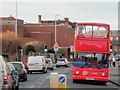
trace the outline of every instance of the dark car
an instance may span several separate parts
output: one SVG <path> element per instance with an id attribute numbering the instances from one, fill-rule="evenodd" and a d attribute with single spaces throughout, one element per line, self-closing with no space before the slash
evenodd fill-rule
<path id="1" fill-rule="evenodd" d="M 17 72 L 12 64 L 8 63 L 7 62 L 8 71 L 8 75 L 10 75 L 12 79 L 12 84 L 13 84 L 12 88 L 16 90 L 20 89 L 19 88 L 19 77 L 17 73 Z"/>
<path id="2" fill-rule="evenodd" d="M 27 72 L 23 63 L 21 62 L 10 62 L 15 68 L 17 71 L 19 78 L 20 80 L 21 78 L 24 82 L 27 81 Z"/>

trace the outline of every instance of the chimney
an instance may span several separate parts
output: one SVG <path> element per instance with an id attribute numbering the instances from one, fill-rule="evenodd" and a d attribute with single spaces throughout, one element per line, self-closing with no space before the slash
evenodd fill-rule
<path id="1" fill-rule="evenodd" d="M 11 14 L 10 17 L 7 18 L 10 20 L 14 20 L 14 18 Z"/>
<path id="2" fill-rule="evenodd" d="M 41 24 L 42 23 L 41 19 L 41 15 L 38 15 L 38 23 Z"/>

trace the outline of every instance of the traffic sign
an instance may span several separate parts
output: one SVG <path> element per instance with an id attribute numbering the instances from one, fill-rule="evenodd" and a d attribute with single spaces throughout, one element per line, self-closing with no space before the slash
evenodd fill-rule
<path id="1" fill-rule="evenodd" d="M 61 83 L 64 83 L 65 81 L 65 77 L 61 76 L 59 79 L 60 84 Z"/>
<path id="2" fill-rule="evenodd" d="M 59 75 L 58 76 L 58 88 L 63 88 L 63 89 L 67 88 L 67 79 L 66 75 L 62 74 L 61 74 Z"/>
<path id="3" fill-rule="evenodd" d="M 58 42 L 56 42 L 53 47 L 54 49 L 54 51 L 58 51 L 59 49 L 59 45 L 56 43 Z"/>

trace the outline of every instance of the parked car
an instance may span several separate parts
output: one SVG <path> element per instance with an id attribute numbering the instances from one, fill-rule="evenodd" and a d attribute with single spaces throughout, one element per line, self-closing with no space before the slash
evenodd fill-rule
<path id="1" fill-rule="evenodd" d="M 11 86 L 9 85 L 7 85 L 9 84 L 4 81 L 7 79 L 8 79 L 7 76 L 6 64 L 2 55 L 0 55 L 0 90 L 6 88 L 12 88 L 12 84 Z M 6 74 L 5 75 L 5 73 L 6 73 Z"/>
<path id="2" fill-rule="evenodd" d="M 15 85 L 13 76 L 11 70 L 8 65 L 9 64 L 6 64 L 5 60 L 1 55 L 0 58 L 0 88 L 2 88 L 2 90 L 7 90 L 5 89 L 10 90 L 8 89 L 12 90 L 10 89 L 15 89 Z M 17 87 L 16 88 L 17 90 Z"/>
<path id="3" fill-rule="evenodd" d="M 31 75 L 32 73 L 33 72 L 40 72 L 47 73 L 47 65 L 45 61 L 45 57 L 43 56 L 29 56 L 28 59 L 28 64 L 27 62 L 28 67 L 28 71 Z"/>
<path id="4" fill-rule="evenodd" d="M 7 64 L 8 72 L 8 76 L 9 74 L 12 78 L 13 85 L 13 89 L 18 90 L 19 88 L 19 77 L 17 73 L 17 72 L 12 64 L 8 63 Z"/>
<path id="5" fill-rule="evenodd" d="M 120 55 L 116 55 L 118 56 L 115 56 L 115 60 L 118 61 L 120 61 Z"/>
<path id="6" fill-rule="evenodd" d="M 56 67 L 64 66 L 69 67 L 69 63 L 67 59 L 68 58 L 58 58 L 56 65 Z"/>
<path id="7" fill-rule="evenodd" d="M 46 58 L 45 61 L 46 59 L 47 69 L 55 70 L 54 69 L 54 65 L 51 59 L 52 58 Z"/>
<path id="8" fill-rule="evenodd" d="M 27 72 L 23 63 L 21 62 L 10 62 L 15 68 L 18 74 L 20 80 L 21 78 L 24 82 L 27 81 Z"/>

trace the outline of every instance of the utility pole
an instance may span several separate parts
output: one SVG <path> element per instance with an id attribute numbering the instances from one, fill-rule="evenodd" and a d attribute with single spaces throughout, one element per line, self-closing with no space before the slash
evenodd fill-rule
<path id="1" fill-rule="evenodd" d="M 56 28 L 57 30 L 56 25 L 56 21 L 57 15 L 55 15 L 55 44 L 57 41 L 57 33 Z"/>
<path id="2" fill-rule="evenodd" d="M 16 42 L 16 61 L 18 61 L 18 43 L 17 30 L 17 0 L 16 1 L 16 17 L 15 26 L 15 30 Z"/>

